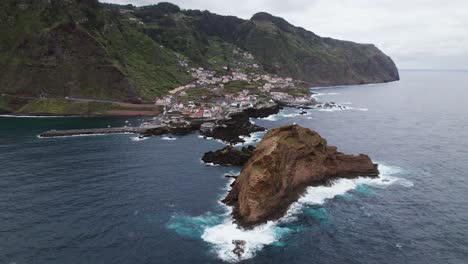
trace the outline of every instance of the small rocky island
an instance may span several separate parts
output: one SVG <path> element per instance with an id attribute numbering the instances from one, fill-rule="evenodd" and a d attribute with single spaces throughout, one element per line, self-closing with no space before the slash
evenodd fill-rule
<path id="1" fill-rule="evenodd" d="M 238 149 L 230 145 L 216 151 L 210 151 L 204 154 L 202 161 L 206 163 L 210 163 L 218 165 L 224 165 L 243 166 L 251 157 L 255 147 L 249 145 L 249 146 Z"/>
<path id="2" fill-rule="evenodd" d="M 306 187 L 326 184 L 336 178 L 354 178 L 360 176 L 376 177 L 380 174 L 376 166 L 367 155 L 349 155 L 338 152 L 336 147 L 327 145 L 327 141 L 316 132 L 297 125 L 289 125 L 270 130 L 264 137 L 253 152 L 252 156 L 245 165 L 240 174 L 231 186 L 232 188 L 223 202 L 228 205 L 233 206 L 233 216 L 235 220 L 241 227 L 248 228 L 279 218 L 285 214 L 289 206 L 299 198 L 304 192 Z"/>

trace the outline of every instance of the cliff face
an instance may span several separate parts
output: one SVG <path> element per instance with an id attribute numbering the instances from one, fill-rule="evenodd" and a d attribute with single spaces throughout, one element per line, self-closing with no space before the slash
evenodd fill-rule
<path id="1" fill-rule="evenodd" d="M 335 178 L 343 177 L 350 178 L 360 176 L 378 176 L 377 165 L 373 164 L 368 155 L 348 155 L 338 152 L 336 147 L 327 145 L 326 141 L 318 133 L 296 125 L 291 125 L 270 130 L 254 150 L 253 155 L 242 170 L 240 175 L 233 184 L 230 192 L 223 202 L 234 207 L 233 216 L 240 225 L 248 227 L 281 217 L 286 211 L 291 203 L 297 200 L 307 186 L 323 184 Z"/>
<path id="2" fill-rule="evenodd" d="M 139 97 L 152 100 L 154 96 L 164 94 L 169 90 L 192 79 L 178 63 L 179 60 L 172 50 L 163 47 L 149 38 L 119 12 L 119 7 L 113 8 L 103 6 L 96 0 L 5 0 L 0 3 L 0 66 L 3 70 L 0 74 L 0 92 L 12 95 L 59 97 L 69 96 L 73 97 L 120 100 L 134 100 Z"/>
<path id="3" fill-rule="evenodd" d="M 398 80 L 398 72 L 392 60 L 372 45 L 366 45 L 320 37 L 304 29 L 295 27 L 284 20 L 266 13 L 258 13 L 249 20 L 214 14 L 207 11 L 183 10 L 174 4 L 166 3 L 143 7 L 102 4 L 95 0 L 2 0 L 0 4 L 0 46 L 0 92 L 12 95 L 62 97 L 69 96 L 101 99 L 134 100 L 140 97 L 144 100 L 150 100 L 192 80 L 186 68 L 181 65 L 182 60 L 193 67 L 202 66 L 222 73 L 224 66 L 234 65 L 233 52 L 240 48 L 253 54 L 261 72 L 266 72 L 305 81 L 313 85 L 328 85 L 384 82 Z"/>
<path id="4" fill-rule="evenodd" d="M 239 46 L 251 52 L 263 65 L 266 70 L 282 76 L 289 76 L 306 81 L 314 85 L 333 85 L 356 84 L 386 82 L 399 80 L 398 71 L 393 61 L 376 47 L 370 44 L 360 44 L 347 41 L 342 41 L 329 38 L 323 38 L 302 28 L 293 26 L 283 19 L 266 13 L 258 13 L 239 27 L 236 33 L 236 41 Z"/>

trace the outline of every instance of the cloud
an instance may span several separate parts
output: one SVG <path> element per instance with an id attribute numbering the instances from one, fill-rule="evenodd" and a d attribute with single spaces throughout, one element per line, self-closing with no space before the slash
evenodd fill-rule
<path id="1" fill-rule="evenodd" d="M 295 25 L 303 27 L 320 35 L 359 42 L 373 43 L 394 59 L 400 68 L 445 68 L 468 69 L 468 0 L 452 0 L 448 1 L 434 0 L 291 0 L 234 0 L 230 1 L 208 0 L 173 0 L 172 2 L 185 9 L 202 9 L 225 15 L 233 15 L 248 19 L 256 12 L 265 11 L 284 18 Z M 143 5 L 154 4 L 162 1 L 150 0 L 102 0 L 109 2 L 124 4 L 130 3 L 139 6 Z"/>

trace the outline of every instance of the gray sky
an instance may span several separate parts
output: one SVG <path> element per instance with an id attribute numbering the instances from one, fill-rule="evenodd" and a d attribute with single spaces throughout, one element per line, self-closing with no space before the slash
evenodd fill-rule
<path id="1" fill-rule="evenodd" d="M 294 25 L 303 27 L 319 35 L 365 43 L 373 43 L 394 59 L 399 69 L 468 69 L 468 0 L 286 0 L 174 0 L 165 2 L 171 2 L 178 5 L 184 9 L 199 9 L 225 15 L 233 15 L 246 19 L 250 18 L 255 12 L 264 11 L 284 18 Z M 150 0 L 101 0 L 101 2 L 110 2 L 124 4 L 130 3 L 138 6 L 158 3 L 164 1 Z"/>

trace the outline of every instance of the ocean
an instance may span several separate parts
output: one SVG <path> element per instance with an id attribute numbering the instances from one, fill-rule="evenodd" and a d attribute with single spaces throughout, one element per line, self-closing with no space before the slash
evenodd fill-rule
<path id="1" fill-rule="evenodd" d="M 401 81 L 384 84 L 322 88 L 314 89 L 319 100 L 336 103 L 344 107 L 330 110 L 309 110 L 306 115 L 300 115 L 297 109 L 285 109 L 276 115 L 251 121 L 268 128 L 294 123 L 316 130 L 341 151 L 347 153 L 367 153 L 379 165 L 382 175 L 377 179 L 340 180 L 327 187 L 311 187 L 299 201 L 293 204 L 285 217 L 248 231 L 238 229 L 229 219 L 229 209 L 219 202 L 226 195 L 230 181 L 225 175 L 239 173 L 240 167 L 209 166 L 201 162 L 202 153 L 224 147 L 221 142 L 201 138 L 195 133 L 183 136 L 140 139 L 133 135 L 84 136 L 49 139 L 37 138 L 38 133 L 51 129 L 118 126 L 141 123 L 142 119 L 102 118 L 22 118 L 0 117 L 0 263 L 58 263 L 114 263 L 318 263 L 455 263 L 468 263 L 468 71 L 401 71 Z M 235 238 L 246 240 L 246 254 L 240 260 L 231 252 Z M 246 142 L 256 143 L 263 133 L 255 133 Z"/>

